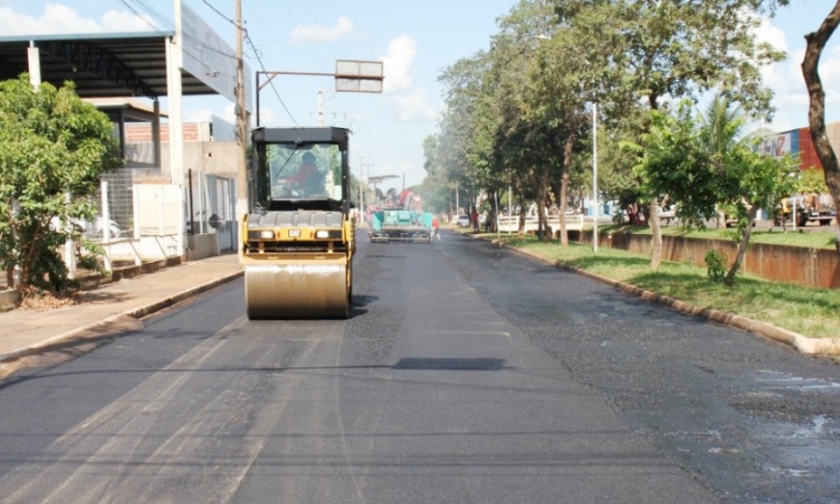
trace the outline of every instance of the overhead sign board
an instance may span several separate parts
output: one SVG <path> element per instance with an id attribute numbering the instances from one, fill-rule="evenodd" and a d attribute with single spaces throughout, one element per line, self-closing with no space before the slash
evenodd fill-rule
<path id="1" fill-rule="evenodd" d="M 336 60 L 335 85 L 335 90 L 341 92 L 358 92 L 381 93 L 383 88 L 383 61 Z"/>
<path id="2" fill-rule="evenodd" d="M 204 83 L 219 94 L 236 103 L 236 58 L 235 53 L 220 36 L 213 31 L 199 16 L 182 1 L 181 3 L 180 28 L 176 27 L 180 36 L 182 51 L 181 59 L 182 68 Z M 250 112 L 252 100 L 251 72 L 246 63 L 244 71 L 246 107 Z"/>

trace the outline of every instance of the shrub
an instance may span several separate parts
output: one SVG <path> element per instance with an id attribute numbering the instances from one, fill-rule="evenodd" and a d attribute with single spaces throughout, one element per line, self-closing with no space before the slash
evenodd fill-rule
<path id="1" fill-rule="evenodd" d="M 707 266 L 707 273 L 709 278 L 716 283 L 721 283 L 725 278 L 727 274 L 728 256 L 720 250 L 712 249 L 707 252 L 705 256 L 705 262 Z"/>

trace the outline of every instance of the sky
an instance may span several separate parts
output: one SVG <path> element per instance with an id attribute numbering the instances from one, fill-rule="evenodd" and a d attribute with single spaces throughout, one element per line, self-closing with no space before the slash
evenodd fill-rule
<path id="1" fill-rule="evenodd" d="M 451 1 L 427 0 L 420 2 L 372 0 L 242 0 L 242 14 L 251 44 L 245 44 L 246 62 L 254 72 L 263 66 L 269 71 L 334 73 L 336 59 L 384 61 L 385 80 L 383 94 L 334 92 L 332 77 L 279 75 L 260 92 L 262 126 L 316 126 L 319 90 L 323 100 L 324 124 L 351 128 L 351 165 L 356 176 L 396 176 L 379 188 L 410 186 L 421 183 L 425 176 L 422 140 L 437 131 L 437 122 L 444 103 L 439 77 L 443 69 L 490 46 L 490 38 L 498 32 L 497 18 L 508 13 L 518 0 Z M 32 34 L 150 31 L 154 28 L 171 29 L 174 17 L 173 0 L 0 0 L 0 37 Z M 774 104 L 777 110 L 770 128 L 779 132 L 806 126 L 808 99 L 800 68 L 805 46 L 804 34 L 816 30 L 834 3 L 828 0 L 793 0 L 760 26 L 758 37 L 789 53 L 788 59 L 763 70 L 765 81 L 775 92 Z M 235 0 L 182 0 L 234 49 L 235 45 Z M 826 121 L 840 121 L 840 35 L 835 34 L 823 54 L 819 71 L 827 91 Z M 201 121 L 216 115 L 234 122 L 234 104 L 219 96 L 184 97 L 183 108 L 186 120 Z"/>

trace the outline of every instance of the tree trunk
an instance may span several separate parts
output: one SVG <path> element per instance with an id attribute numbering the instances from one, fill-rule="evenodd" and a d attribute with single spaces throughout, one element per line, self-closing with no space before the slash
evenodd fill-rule
<path id="1" fill-rule="evenodd" d="M 651 270 L 656 271 L 660 267 L 662 258 L 662 239 L 660 222 L 658 208 L 658 198 L 653 198 L 650 204 L 650 215 L 649 220 L 652 236 Z"/>
<path id="2" fill-rule="evenodd" d="M 491 203 L 485 220 L 486 232 L 496 232 L 496 209 L 495 202 L 497 201 L 497 197 L 496 190 L 494 190 L 489 192 L 488 197 Z"/>
<path id="3" fill-rule="evenodd" d="M 543 166 L 540 181 L 540 186 L 538 200 L 538 237 L 540 241 L 551 241 L 551 233 L 548 228 L 547 217 L 547 205 L 549 185 L 548 176 L 548 168 Z"/>
<path id="4" fill-rule="evenodd" d="M 560 236 L 561 246 L 568 247 L 568 238 L 566 222 L 566 213 L 568 202 L 568 187 L 570 175 L 569 174 L 572 155 L 572 149 L 576 140 L 576 135 L 573 133 L 568 136 L 564 145 L 564 157 L 562 169 L 562 174 L 560 192 L 560 206 L 559 210 Z"/>
<path id="5" fill-rule="evenodd" d="M 758 208 L 754 205 L 752 205 L 748 213 L 748 222 L 740 241 L 735 260 L 729 270 L 724 280 L 723 284 L 730 286 L 734 284 L 735 277 L 743 261 L 750 239 L 752 229 L 757 213 Z"/>
<path id="6" fill-rule="evenodd" d="M 825 121 L 825 95 L 818 70 L 819 61 L 823 48 L 840 22 L 840 1 L 838 1 L 823 22 L 817 31 L 806 35 L 807 46 L 802 65 L 803 74 L 808 91 L 810 103 L 809 108 L 809 120 L 810 132 L 815 149 L 824 169 L 826 183 L 831 191 L 835 209 L 840 210 L 840 164 L 826 134 Z M 837 219 L 835 247 L 840 254 L 840 219 Z"/>

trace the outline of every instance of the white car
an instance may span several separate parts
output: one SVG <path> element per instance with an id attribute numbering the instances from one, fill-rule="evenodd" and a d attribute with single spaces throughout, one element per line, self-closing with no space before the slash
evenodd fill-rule
<path id="1" fill-rule="evenodd" d="M 667 210 L 664 210 L 660 207 L 658 207 L 658 215 L 661 221 L 665 221 L 666 225 L 670 225 L 670 221 L 677 219 L 676 213 L 674 208 L 672 207 Z"/>
<path id="2" fill-rule="evenodd" d="M 88 232 L 101 237 L 103 233 L 104 224 L 104 220 L 101 216 L 97 216 L 93 224 L 89 223 L 86 229 Z M 118 238 L 122 236 L 122 231 L 117 222 L 111 219 L 108 223 L 109 234 L 111 238 Z"/>
<path id="3" fill-rule="evenodd" d="M 104 225 L 104 220 L 101 216 L 97 216 L 93 222 L 89 222 L 76 219 L 71 220 L 72 225 L 82 232 L 88 237 L 93 239 L 102 237 Z M 118 238 L 122 236 L 122 231 L 117 222 L 113 220 L 109 220 L 108 228 L 110 233 L 110 238 Z M 61 229 L 62 223 L 56 216 L 50 222 L 51 228 L 55 230 Z"/>
<path id="4" fill-rule="evenodd" d="M 470 227 L 471 223 L 470 221 L 470 217 L 467 215 L 460 215 L 457 220 L 457 225 L 460 227 Z"/>

